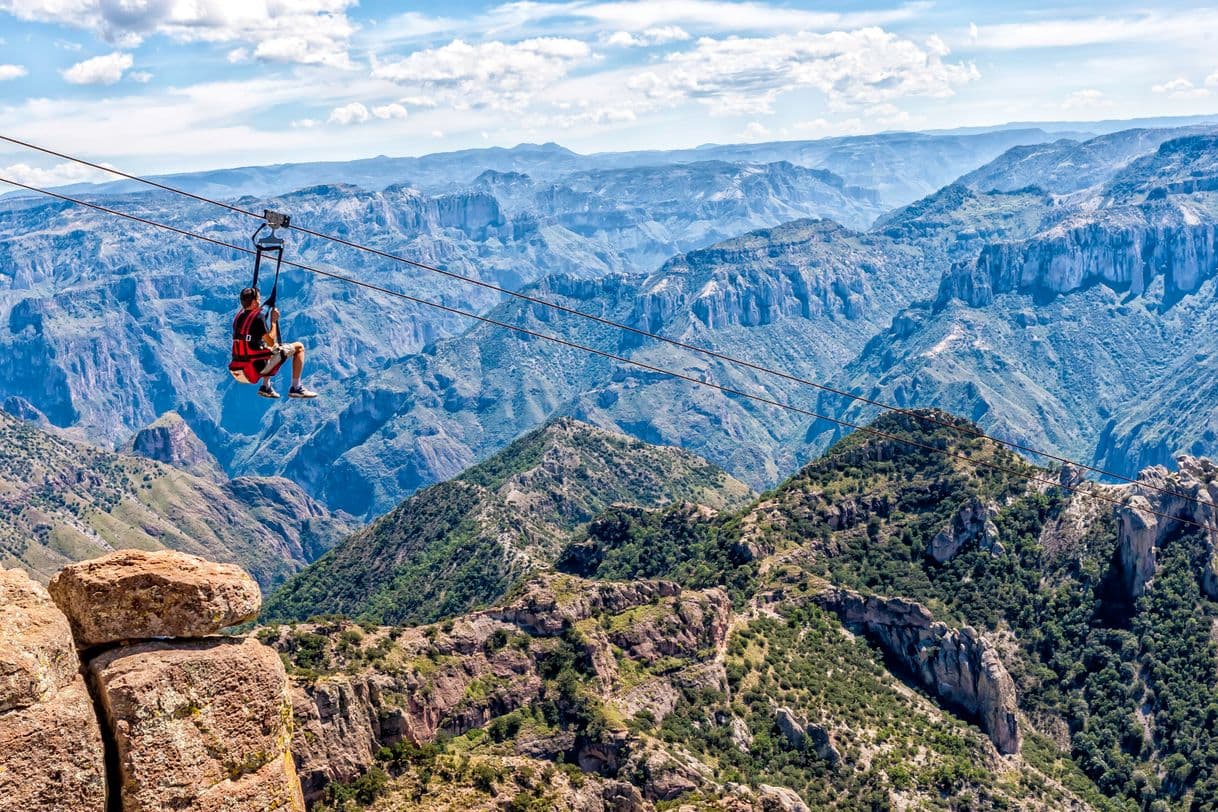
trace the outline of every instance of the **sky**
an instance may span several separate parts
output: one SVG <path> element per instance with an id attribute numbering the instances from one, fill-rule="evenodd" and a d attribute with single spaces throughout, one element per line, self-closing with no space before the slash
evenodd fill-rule
<path id="1" fill-rule="evenodd" d="M 729 2 L 718 0 L 524 0 L 517 2 L 345 0 L 0 0 L 0 132 L 142 174 L 303 161 L 415 155 L 458 149 L 554 141 L 580 152 L 692 147 L 700 144 L 816 138 L 884 131 L 991 125 L 1014 121 L 1094 120 L 1218 112 L 1218 8 L 1189 3 L 1065 2 Z M 3 146 L 0 172 L 43 186 L 97 178 L 93 172 Z"/>

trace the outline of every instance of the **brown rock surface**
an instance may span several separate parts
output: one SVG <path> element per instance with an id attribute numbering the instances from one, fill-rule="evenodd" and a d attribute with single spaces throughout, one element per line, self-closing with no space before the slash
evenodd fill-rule
<path id="1" fill-rule="evenodd" d="M 40 810 L 72 810 L 80 812 L 101 812 L 105 807 L 105 763 L 101 737 L 92 703 L 79 670 L 79 664 L 67 621 L 52 602 L 46 591 L 20 570 L 0 570 L 0 812 Z"/>
<path id="2" fill-rule="evenodd" d="M 0 714 L 0 812 L 103 812 L 106 808 L 105 764 L 102 740 L 92 702 L 82 677 L 76 674 L 71 681 L 46 699 L 30 706 Z"/>
<path id="3" fill-rule="evenodd" d="M 213 638 L 195 641 L 146 643 L 107 652 L 88 664 L 117 752 L 122 784 L 122 808 L 128 812 L 168 809 L 227 810 L 237 812 L 304 808 L 289 753 L 291 707 L 288 703 L 286 676 L 278 655 L 271 649 L 251 639 Z"/>
<path id="4" fill-rule="evenodd" d="M 0 569 L 0 713 L 29 706 L 48 698 L 75 678 L 80 669 L 67 620 L 52 602 L 46 590 L 21 571 Z"/>
<path id="5" fill-rule="evenodd" d="M 239 566 L 215 563 L 190 555 L 168 550 L 152 552 L 125 550 L 63 568 L 50 582 L 50 594 L 69 619 L 78 646 L 85 647 L 117 641 L 172 637 L 203 637 L 257 616 L 262 598 L 258 586 Z"/>

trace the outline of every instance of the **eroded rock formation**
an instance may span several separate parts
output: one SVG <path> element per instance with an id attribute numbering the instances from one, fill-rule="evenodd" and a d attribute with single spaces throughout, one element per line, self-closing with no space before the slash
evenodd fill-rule
<path id="1" fill-rule="evenodd" d="M 284 667 L 276 652 L 252 639 L 212 636 L 223 627 L 255 616 L 261 603 L 257 586 L 241 569 L 170 551 L 122 551 L 68 567 L 53 579 L 49 595 L 27 588 L 1 603 L 0 627 L 8 641 L 10 628 L 22 629 L 31 641 L 29 658 L 0 647 L 0 667 L 28 698 L 70 675 L 71 681 L 55 695 L 55 705 L 25 726 L 0 724 L 0 753 L 9 753 L 8 739 L 13 738 L 16 759 L 33 752 L 43 768 L 56 771 L 47 784 L 65 792 L 79 785 L 75 802 L 50 801 L 47 787 L 22 780 L 28 802 L 17 810 L 121 809 L 127 812 L 186 808 L 198 812 L 304 812 L 304 803 L 290 750 L 291 712 Z M 22 740 L 46 740 L 48 730 L 63 738 L 63 753 L 19 746 Z M 114 757 L 108 778 L 110 798 L 107 806 L 102 738 L 108 740 Z M 84 656 L 92 698 L 78 669 L 77 650 Z M 13 617 L 24 605 L 36 605 L 39 612 Z M 0 788 L 9 773 L 0 768 Z M 5 809 L 6 795 L 0 793 L 0 809 Z"/>
<path id="2" fill-rule="evenodd" d="M 18 570 L 0 570 L 0 809 L 4 812 L 38 812 L 42 810 L 72 810 L 76 812 L 103 812 L 106 808 L 106 781 L 102 738 L 89 694 L 82 678 L 67 621 L 55 607 L 45 589 Z"/>
<path id="3" fill-rule="evenodd" d="M 1171 536 L 1182 531 L 1202 533 L 1208 552 L 1201 574 L 1201 585 L 1209 597 L 1218 599 L 1218 515 L 1213 505 L 1218 502 L 1218 465 L 1208 459 L 1182 456 L 1177 459 L 1179 471 L 1171 472 L 1159 465 L 1141 471 L 1137 482 L 1114 490 L 1128 494 L 1124 505 L 1116 509 L 1119 538 L 1118 561 L 1122 585 L 1128 597 L 1133 600 L 1143 593 L 1156 572 L 1158 551 Z"/>
<path id="4" fill-rule="evenodd" d="M 976 543 L 979 548 L 997 555 L 1002 553 L 1003 549 L 998 539 L 998 532 L 993 520 L 998 514 L 997 505 L 984 503 L 975 497 L 964 504 L 949 523 L 929 542 L 928 553 L 936 562 L 944 563 L 952 558 L 967 544 Z"/>
<path id="5" fill-rule="evenodd" d="M 1014 683 L 993 645 L 969 626 L 954 629 L 935 621 L 927 607 L 907 599 L 865 596 L 847 589 L 831 588 L 818 595 L 818 602 L 838 615 L 846 626 L 859 629 L 873 637 L 925 687 L 949 705 L 955 706 L 976 717 L 998 750 L 1004 754 L 1018 753 L 1022 737 L 1017 717 L 1017 702 Z"/>

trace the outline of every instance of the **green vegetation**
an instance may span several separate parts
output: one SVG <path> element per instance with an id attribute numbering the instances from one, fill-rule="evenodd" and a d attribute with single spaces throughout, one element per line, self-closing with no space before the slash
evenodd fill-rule
<path id="1" fill-rule="evenodd" d="M 507 449 L 452 480 L 416 494 L 386 516 L 351 537 L 286 584 L 265 603 L 264 620 L 303 620 L 318 613 L 340 614 L 381 623 L 418 624 L 455 616 L 498 600 L 531 571 L 554 560 L 568 536 L 612 504 L 649 505 L 692 499 L 719 505 L 739 506 L 749 494 L 747 488 L 715 467 L 679 450 L 656 448 L 568 420 L 560 420 L 514 441 Z"/>
<path id="2" fill-rule="evenodd" d="M 1015 784 L 1000 778 L 986 756 L 987 746 L 981 734 L 963 723 L 929 714 L 932 704 L 904 688 L 885 669 L 882 655 L 864 640 L 846 637 L 836 619 L 811 606 L 792 610 L 782 618 L 763 618 L 750 623 L 730 638 L 727 665 L 731 698 L 715 691 L 687 691 L 677 711 L 664 720 L 659 733 L 664 740 L 690 748 L 717 767 L 717 781 L 786 786 L 796 790 L 811 808 L 829 810 L 888 809 L 892 795 L 909 795 L 930 799 L 923 809 L 1016 809 L 1020 800 L 1035 799 L 1049 804 L 1062 800 L 1052 787 L 1034 784 L 1032 774 L 1022 775 Z M 840 766 L 818 755 L 812 747 L 799 748 L 787 739 L 776 723 L 776 705 L 834 722 L 837 731 L 831 743 L 841 759 Z M 732 722 L 748 730 L 748 741 L 739 741 Z"/>

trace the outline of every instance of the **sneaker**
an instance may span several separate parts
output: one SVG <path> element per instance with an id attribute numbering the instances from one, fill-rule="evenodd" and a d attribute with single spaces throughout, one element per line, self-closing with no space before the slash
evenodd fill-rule
<path id="1" fill-rule="evenodd" d="M 277 399 L 281 397 L 277 391 L 268 383 L 263 384 L 258 391 L 258 395 L 265 398 L 273 399 Z"/>
<path id="2" fill-rule="evenodd" d="M 300 386 L 294 386 L 289 389 L 289 397 L 296 399 L 310 399 L 318 397 L 318 393 L 309 390 L 302 385 Z"/>

